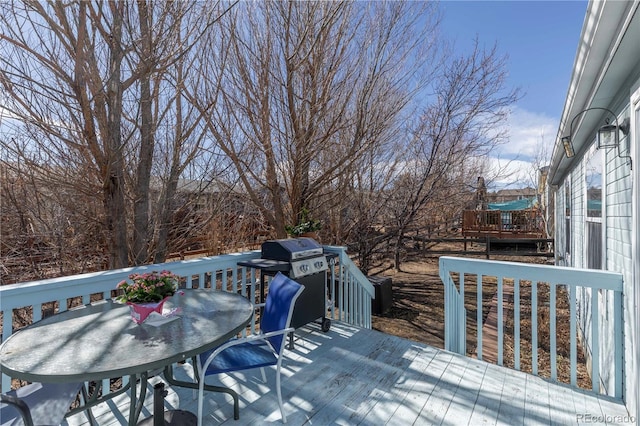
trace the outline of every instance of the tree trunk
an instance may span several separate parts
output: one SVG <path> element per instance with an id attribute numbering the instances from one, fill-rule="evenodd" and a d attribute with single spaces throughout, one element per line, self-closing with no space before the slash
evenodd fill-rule
<path id="1" fill-rule="evenodd" d="M 399 233 L 396 240 L 396 244 L 394 248 L 394 270 L 397 272 L 402 272 L 401 267 L 401 251 L 403 240 L 404 239 L 401 233 Z"/>
<path id="2" fill-rule="evenodd" d="M 121 64 L 123 57 L 121 45 L 122 33 L 122 24 L 124 3 L 114 2 L 110 4 L 113 15 L 113 27 L 110 47 L 109 70 L 109 78 L 107 82 L 107 101 L 108 107 L 106 143 L 108 149 L 109 157 L 103 183 L 105 210 L 107 218 L 107 225 L 110 253 L 109 269 L 122 268 L 128 266 L 128 255 L 125 198 L 124 164 L 122 151 L 121 130 L 122 102 Z"/>
<path id="3" fill-rule="evenodd" d="M 152 55 L 152 34 L 150 33 L 148 7 L 146 1 L 140 0 L 138 6 L 142 46 L 141 65 L 143 71 L 140 77 L 140 146 L 136 185 L 134 191 L 134 207 L 132 256 L 134 264 L 139 265 L 146 263 L 149 257 L 149 202 L 151 167 L 153 162 L 154 142 L 154 131 L 150 75 L 153 66 Z"/>

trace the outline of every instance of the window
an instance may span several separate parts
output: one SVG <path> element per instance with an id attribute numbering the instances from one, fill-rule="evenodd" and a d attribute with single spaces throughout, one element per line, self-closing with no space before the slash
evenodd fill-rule
<path id="1" fill-rule="evenodd" d="M 565 183 L 565 194 L 564 198 L 565 206 L 565 250 L 566 252 L 565 257 L 567 260 L 569 262 L 569 257 L 571 253 L 571 199 L 572 195 L 571 190 L 571 181 L 569 176 Z M 570 263 L 566 263 L 569 265 Z"/>
<path id="2" fill-rule="evenodd" d="M 585 174 L 586 202 L 586 245 L 587 267 L 594 269 L 602 269 L 602 211 L 603 151 L 595 149 L 595 143 L 586 155 Z"/>

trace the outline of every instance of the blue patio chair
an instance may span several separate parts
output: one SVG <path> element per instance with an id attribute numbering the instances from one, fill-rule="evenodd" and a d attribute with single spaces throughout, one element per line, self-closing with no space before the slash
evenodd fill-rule
<path id="1" fill-rule="evenodd" d="M 286 335 L 295 330 L 289 326 L 296 300 L 305 288 L 279 272 L 270 282 L 264 308 L 260 321 L 260 333 L 242 338 L 233 339 L 222 345 L 198 356 L 199 385 L 198 404 L 198 425 L 202 426 L 203 414 L 204 381 L 206 376 L 211 375 L 257 368 L 261 368 L 262 378 L 266 382 L 264 366 L 276 365 L 276 390 L 283 423 L 287 423 L 283 406 L 281 393 L 280 378 L 282 355 L 286 342 Z"/>
<path id="2" fill-rule="evenodd" d="M 83 387 L 83 383 L 66 383 L 54 384 L 33 383 L 0 395 L 0 426 L 24 424 L 25 426 L 58 425 L 63 421 L 65 415 Z"/>

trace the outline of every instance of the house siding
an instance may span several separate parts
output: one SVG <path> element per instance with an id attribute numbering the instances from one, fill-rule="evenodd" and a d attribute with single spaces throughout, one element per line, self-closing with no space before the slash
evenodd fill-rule
<path id="1" fill-rule="evenodd" d="M 569 239 L 566 243 L 571 249 L 571 257 L 566 266 L 587 268 L 587 252 L 593 255 L 591 264 L 595 265 L 596 256 L 600 256 L 602 269 L 623 273 L 623 302 L 624 351 L 623 398 L 632 419 L 636 422 L 640 417 L 640 292 L 639 286 L 640 266 L 640 174 L 640 33 L 640 0 L 633 0 L 624 2 L 591 0 L 588 5 L 568 91 L 549 169 L 549 181 L 556 192 L 556 199 L 560 200 L 567 185 L 571 186 L 571 217 L 570 232 L 563 232 L 561 225 L 556 228 L 555 239 Z M 626 118 L 631 118 L 631 129 L 627 136 L 621 138 L 619 148 L 605 148 L 603 161 L 601 255 L 586 243 L 585 172 L 585 154 L 590 150 L 597 131 L 611 114 L 616 116 L 616 125 L 622 124 Z M 611 324 L 614 300 L 601 293 L 598 299 L 598 316 L 600 340 L 601 383 L 611 395 L 614 381 L 608 367 L 613 365 Z M 587 292 L 577 294 L 580 327 L 584 330 L 589 328 L 592 309 Z M 567 157 L 564 152 L 563 139 L 568 136 L 576 157 Z M 584 336 L 583 342 L 588 356 L 591 351 L 592 336 Z M 598 241 L 596 236 L 592 234 L 592 241 Z M 564 215 L 556 213 L 556 219 Z"/>
<path id="2" fill-rule="evenodd" d="M 602 228 L 603 236 L 591 236 L 591 238 L 604 238 L 603 257 L 603 264 L 607 270 L 621 271 L 625 278 L 625 287 L 627 294 L 633 294 L 633 268 L 632 245 L 633 216 L 632 207 L 632 174 L 627 162 L 619 157 L 616 150 L 610 148 L 605 154 L 605 168 L 603 172 L 604 214 L 603 220 L 606 226 Z M 561 241 L 559 249 L 563 252 L 565 244 L 571 246 L 571 254 L 567 260 L 567 267 L 588 268 L 588 228 L 595 224 L 587 221 L 587 214 L 585 170 L 586 160 L 583 158 L 569 175 L 571 192 L 570 241 L 564 241 L 566 234 L 564 226 L 566 222 L 563 208 L 557 209 L 558 226 L 556 230 L 556 238 Z M 603 293 L 598 296 L 599 317 L 598 322 L 599 336 L 600 372 L 601 384 L 608 394 L 613 394 L 615 384 L 612 366 L 614 362 L 613 319 L 614 301 Z M 582 288 L 576 295 L 578 314 L 578 323 L 581 333 L 581 337 L 587 357 L 591 359 L 593 340 L 591 334 L 583 331 L 591 329 L 592 321 L 591 290 Z M 625 335 L 625 357 L 626 371 L 634 371 L 634 358 L 630 348 L 634 347 L 631 330 L 627 328 Z M 635 317 L 632 297 L 625 297 L 625 325 L 633 324 Z M 564 205 L 565 186 L 570 184 L 566 179 L 555 194 L 560 206 Z M 627 387 L 633 383 L 637 385 L 637 378 L 627 378 Z"/>
<path id="3" fill-rule="evenodd" d="M 558 208 L 556 212 L 557 224 L 556 235 L 559 245 L 559 256 L 563 255 L 566 246 L 572 247 L 565 265 L 580 268 L 589 268 L 588 255 L 588 238 L 603 238 L 603 264 L 605 269 L 622 272 L 625 278 L 626 293 L 633 295 L 633 266 L 632 243 L 633 222 L 632 199 L 632 174 L 626 159 L 620 158 L 616 149 L 606 149 L 603 174 L 604 211 L 602 236 L 589 235 L 588 228 L 595 224 L 587 221 L 586 172 L 586 157 L 579 162 L 556 192 L 557 206 L 564 206 L 565 186 L 570 185 L 571 193 L 570 241 L 565 241 L 566 231 L 564 227 L 566 222 L 564 208 Z M 601 293 L 598 299 L 599 316 L 598 321 L 599 334 L 600 374 L 602 387 L 611 395 L 615 385 L 612 366 L 614 361 L 613 320 L 614 300 Z M 576 294 L 578 313 L 578 323 L 587 358 L 591 357 L 593 340 L 592 336 L 583 330 L 591 330 L 592 318 L 591 293 L 590 289 L 583 289 Z M 625 333 L 625 355 L 626 371 L 634 371 L 633 354 L 630 349 L 634 347 L 631 330 L 629 327 Z M 625 324 L 632 324 L 635 319 L 633 304 L 633 297 L 625 297 Z M 627 385 L 637 384 L 637 378 L 627 378 Z M 562 259 L 557 259 L 557 264 L 563 264 Z"/>
<path id="4" fill-rule="evenodd" d="M 633 246 L 633 175 L 627 159 L 619 157 L 617 149 L 608 149 L 605 153 L 603 188 L 604 200 L 604 215 L 603 220 L 606 226 L 602 228 L 604 242 L 603 253 L 604 269 L 623 272 L 625 287 L 624 307 L 625 335 L 625 395 L 635 397 L 626 399 L 631 413 L 638 409 L 635 402 L 638 383 L 635 356 L 636 346 L 632 326 L 637 320 L 634 297 Z M 559 249 L 564 252 L 565 244 L 571 247 L 571 254 L 567 260 L 567 267 L 588 268 L 587 231 L 590 224 L 587 220 L 587 215 L 585 170 L 586 160 L 582 159 L 572 171 L 556 193 L 559 207 L 564 205 L 565 185 L 569 185 L 570 178 L 571 198 L 570 241 L 564 241 L 566 234 L 564 227 L 566 223 L 564 209 L 560 207 L 556 213 L 558 224 L 556 235 L 560 243 Z M 614 362 L 613 320 L 612 313 L 614 312 L 613 299 L 601 294 L 598 299 L 599 316 L 598 320 L 599 336 L 600 372 L 601 384 L 608 394 L 612 394 L 615 385 L 612 366 Z M 577 292 L 578 323 L 581 333 L 581 337 L 587 357 L 591 359 L 593 339 L 590 333 L 583 333 L 591 328 L 592 319 L 591 292 L 588 288 Z"/>
<path id="5" fill-rule="evenodd" d="M 630 110 L 628 114 L 631 120 L 631 125 L 628 144 L 633 162 L 629 163 L 626 159 L 618 159 L 620 182 L 617 187 L 630 204 L 628 207 L 623 201 L 618 209 L 625 214 L 626 221 L 621 218 L 619 225 L 620 238 L 622 242 L 618 249 L 621 254 L 612 255 L 608 262 L 611 267 L 623 272 L 624 278 L 624 312 L 625 334 L 624 338 L 625 352 L 625 402 L 630 414 L 636 417 L 638 423 L 640 416 L 640 314 L 639 310 L 640 252 L 640 189 L 640 174 L 638 170 L 640 163 L 640 78 L 631 86 L 630 95 Z M 640 72 L 640 60 L 637 67 Z"/>
<path id="6" fill-rule="evenodd" d="M 606 185 L 604 189 L 606 202 L 605 253 L 605 269 L 622 272 L 624 276 L 625 288 L 625 294 L 628 295 L 633 278 L 632 233 L 633 213 L 632 172 L 626 160 L 619 157 L 617 149 L 608 149 L 605 154 Z M 605 300 L 608 309 L 603 312 L 602 334 L 605 339 L 604 343 L 606 348 L 611 347 L 612 325 L 609 313 L 613 310 L 613 300 Z M 606 372 L 602 372 L 603 381 L 609 390 L 613 387 L 613 378 Z M 632 324 L 632 316 L 628 306 L 623 309 L 625 324 Z M 611 352 L 603 352 L 605 356 L 603 365 L 611 365 L 613 361 Z M 630 327 L 625 333 L 625 347 L 632 348 L 632 342 L 629 338 Z M 630 353 L 625 355 L 626 363 L 626 371 L 630 371 Z M 625 296 L 625 304 L 633 300 Z M 624 138 L 620 143 L 625 144 Z M 623 116 L 629 112 L 623 112 Z"/>

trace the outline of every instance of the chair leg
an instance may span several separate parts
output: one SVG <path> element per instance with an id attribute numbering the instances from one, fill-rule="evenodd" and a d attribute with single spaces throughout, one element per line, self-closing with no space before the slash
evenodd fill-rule
<path id="1" fill-rule="evenodd" d="M 276 374 L 276 385 L 277 395 L 283 423 L 286 423 L 286 416 L 283 405 L 282 399 L 280 381 L 281 383 L 280 376 L 280 364 L 278 364 Z"/>
<path id="2" fill-rule="evenodd" d="M 199 370 L 200 367 L 198 358 L 195 355 L 191 360 L 193 370 L 194 382 L 196 384 L 198 384 Z M 192 393 L 193 395 L 193 399 L 196 400 L 198 396 L 198 389 L 194 388 Z"/>

